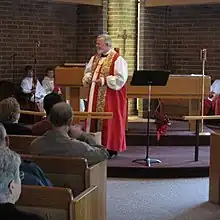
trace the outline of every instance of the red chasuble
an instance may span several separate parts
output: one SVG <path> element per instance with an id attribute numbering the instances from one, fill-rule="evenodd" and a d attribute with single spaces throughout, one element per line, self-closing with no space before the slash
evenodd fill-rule
<path id="1" fill-rule="evenodd" d="M 127 112 L 127 106 L 126 89 L 125 84 L 121 89 L 117 91 L 112 89 L 108 87 L 105 80 L 105 86 L 98 86 L 96 85 L 90 86 L 90 91 L 89 93 L 87 110 L 95 112 L 113 112 L 113 119 L 105 120 L 87 120 L 86 126 L 88 132 L 88 125 L 91 132 L 98 131 L 102 131 L 102 145 L 106 146 L 108 150 L 117 151 L 121 152 L 126 150 L 125 128 L 126 124 Z M 114 63 L 120 55 L 114 51 L 111 51 L 105 59 L 101 63 L 100 60 L 101 59 L 100 55 L 95 55 L 93 60 L 92 71 L 92 81 L 96 80 L 101 77 L 105 78 L 110 75 L 114 75 Z"/>

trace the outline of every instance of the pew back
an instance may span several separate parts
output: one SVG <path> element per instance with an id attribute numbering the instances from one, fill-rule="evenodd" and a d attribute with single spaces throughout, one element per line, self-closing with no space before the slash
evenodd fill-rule
<path id="1" fill-rule="evenodd" d="M 88 187 L 84 187 L 86 186 L 86 176 L 87 170 L 88 168 L 86 159 L 81 158 L 67 157 L 53 157 L 47 156 L 27 155 L 21 155 L 22 159 L 25 160 L 31 161 L 37 164 L 43 170 L 45 174 L 52 183 L 54 185 L 58 187 L 64 187 L 72 189 L 74 197 L 75 196 L 76 196 Z"/>
<path id="2" fill-rule="evenodd" d="M 22 192 L 20 198 L 17 203 L 17 207 L 19 210 L 40 215 L 46 220 L 50 219 L 51 220 L 95 220 L 95 215 L 93 207 L 94 200 L 97 195 L 97 187 L 95 186 L 90 188 L 86 190 L 80 194 L 75 198 L 74 198 L 70 189 L 66 188 L 51 187 L 29 186 L 22 186 Z"/>
<path id="3" fill-rule="evenodd" d="M 9 145 L 10 149 L 20 154 L 31 154 L 30 149 L 30 144 L 31 144 L 33 140 L 37 138 L 36 136 L 26 135 L 7 135 L 9 136 L 9 140 L 10 144 Z"/>
<path id="4" fill-rule="evenodd" d="M 210 151 L 210 157 L 209 176 L 209 201 L 215 204 L 219 205 L 220 203 L 220 162 L 219 158 L 220 152 L 220 134 L 218 133 L 213 133 L 211 134 Z"/>
<path id="5" fill-rule="evenodd" d="M 103 161 L 99 163 L 88 168 L 87 171 L 86 176 L 87 174 L 86 181 L 86 188 L 90 187 L 91 186 L 96 185 L 98 188 L 97 204 L 99 204 L 98 213 L 98 219 L 103 220 L 107 220 L 107 206 L 106 202 L 107 198 L 107 161 Z"/>
<path id="6" fill-rule="evenodd" d="M 44 172 L 51 181 L 55 186 L 72 188 L 74 196 L 76 196 L 81 192 L 86 189 L 93 186 L 97 186 L 97 197 L 93 200 L 96 205 L 97 213 L 96 211 L 97 216 L 96 220 L 105 220 L 107 219 L 106 215 L 107 211 L 106 204 L 106 195 L 107 173 L 107 161 L 103 161 L 93 166 L 89 167 L 86 160 L 81 158 L 65 157 L 52 157 L 46 156 L 26 155 L 22 155 L 22 160 L 29 160 L 34 162 L 41 167 Z"/>
<path id="7" fill-rule="evenodd" d="M 37 136 L 25 135 L 8 135 L 9 137 L 10 145 L 10 149 L 11 149 L 16 152 L 20 154 L 31 154 L 30 147 L 31 142 L 37 138 Z M 90 133 L 93 137 L 95 140 L 97 144 L 101 145 L 101 132 L 96 132 L 94 133 Z"/>

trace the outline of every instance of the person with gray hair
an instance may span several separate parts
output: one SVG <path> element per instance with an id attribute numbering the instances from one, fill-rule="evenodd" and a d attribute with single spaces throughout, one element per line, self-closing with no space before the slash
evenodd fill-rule
<path id="1" fill-rule="evenodd" d="M 20 219 L 25 220 L 29 219 L 36 220 L 42 220 L 42 218 L 36 215 L 23 212 L 22 212 L 17 209 L 16 210 L 15 204 L 19 198 L 21 193 L 21 178 L 23 178 L 23 173 L 20 172 L 19 169 L 21 162 L 20 156 L 16 153 L 12 151 L 8 148 L 0 148 L 0 214 L 0 218 L 5 220 Z"/>
<path id="2" fill-rule="evenodd" d="M 9 139 L 7 135 L 6 130 L 3 124 L 1 122 L 0 124 L 0 148 L 2 148 L 2 146 L 9 146 Z"/>
<path id="3" fill-rule="evenodd" d="M 23 179 L 22 180 L 22 184 L 27 185 L 31 185 L 48 186 L 52 186 L 51 182 L 48 180 L 41 168 L 31 161 L 23 160 L 20 165 L 20 170 L 25 174 Z M 0 149 L 9 148 L 10 141 L 5 128 L 3 124 L 0 123 Z"/>
<path id="4" fill-rule="evenodd" d="M 91 165 L 95 164 L 108 158 L 108 152 L 101 146 L 95 145 L 97 146 L 91 146 L 86 143 L 70 137 L 68 134 L 72 121 L 73 116 L 72 109 L 70 105 L 64 102 L 56 103 L 51 110 L 48 118 L 52 125 L 52 130 L 47 131 L 43 136 L 39 137 L 32 142 L 30 147 L 31 149 L 31 154 L 43 155 L 48 156 L 70 156 L 82 158 L 86 158 L 88 160 L 88 164 Z"/>
<path id="5" fill-rule="evenodd" d="M 111 157 L 117 155 L 117 152 L 121 152 L 126 150 L 126 143 L 125 132 L 127 116 L 127 107 L 126 86 L 126 82 L 128 78 L 128 67 L 127 63 L 116 51 L 112 49 L 112 40 L 110 36 L 106 34 L 102 34 L 97 37 L 96 43 L 97 53 L 93 56 L 91 58 L 87 66 L 86 67 L 84 76 L 82 81 L 84 86 L 89 86 L 89 91 L 87 111 L 92 112 L 113 112 L 113 119 L 105 120 L 94 120 L 88 119 L 86 123 L 86 131 L 89 132 L 97 129 L 102 132 L 102 138 L 103 136 L 102 144 L 107 147 L 108 150 Z"/>

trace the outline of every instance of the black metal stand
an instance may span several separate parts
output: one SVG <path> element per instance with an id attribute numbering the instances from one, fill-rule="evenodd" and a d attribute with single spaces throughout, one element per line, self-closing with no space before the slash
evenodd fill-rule
<path id="1" fill-rule="evenodd" d="M 195 134 L 196 138 L 195 145 L 195 150 L 194 161 L 198 161 L 199 155 L 199 146 L 200 142 L 199 144 L 200 138 L 200 133 L 199 135 L 200 125 L 200 121 L 198 120 L 196 120 L 196 130 Z"/>
<path id="2" fill-rule="evenodd" d="M 37 82 L 36 71 L 37 57 L 37 49 L 40 45 L 40 42 L 39 41 L 35 41 L 35 44 L 33 57 L 34 62 L 33 60 L 34 65 L 33 69 L 34 69 L 33 77 L 34 83 L 34 85 L 36 81 Z M 36 94 L 35 96 L 36 90 L 33 95 L 34 95 L 34 103 L 36 103 Z M 36 87 L 37 84 L 34 86 Z"/>
<path id="3" fill-rule="evenodd" d="M 15 70 L 15 57 L 18 55 L 15 53 L 11 56 L 12 60 L 12 80 L 14 85 L 15 83 L 15 73 L 16 75 Z"/>
<path id="4" fill-rule="evenodd" d="M 149 156 L 150 136 L 150 123 L 151 103 L 151 90 L 152 86 L 165 86 L 169 77 L 170 72 L 168 71 L 156 71 L 148 70 L 150 71 L 144 70 L 140 70 L 134 72 L 131 83 L 131 86 L 148 86 L 148 106 L 147 125 L 147 140 L 146 151 L 146 155 L 144 159 L 136 159 L 131 162 L 134 162 L 139 164 L 143 164 L 149 167 L 151 167 L 151 164 L 154 163 L 161 163 L 161 161 L 157 159 L 151 158 Z"/>
<path id="5" fill-rule="evenodd" d="M 148 93 L 148 105 L 147 122 L 147 142 L 146 151 L 146 155 L 145 159 L 136 159 L 131 162 L 134 162 L 139 164 L 143 164 L 143 163 L 149 167 L 151 167 L 151 164 L 154 163 L 161 163 L 161 161 L 157 159 L 149 158 L 149 154 L 150 138 L 150 117 L 151 107 L 150 109 L 151 101 L 151 85 L 149 85 L 148 88 L 149 88 Z"/>

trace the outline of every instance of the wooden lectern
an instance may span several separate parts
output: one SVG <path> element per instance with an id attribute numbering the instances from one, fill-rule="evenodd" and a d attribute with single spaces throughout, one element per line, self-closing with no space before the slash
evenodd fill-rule
<path id="1" fill-rule="evenodd" d="M 75 111 L 80 111 L 80 89 L 83 85 L 82 84 L 82 79 L 84 75 L 85 66 L 84 64 L 76 65 L 72 65 L 68 64 L 70 65 L 59 66 L 55 68 L 55 84 L 60 87 L 63 88 L 65 100 L 70 104 L 74 112 Z M 78 122 L 74 120 L 75 124 L 76 123 Z"/>

